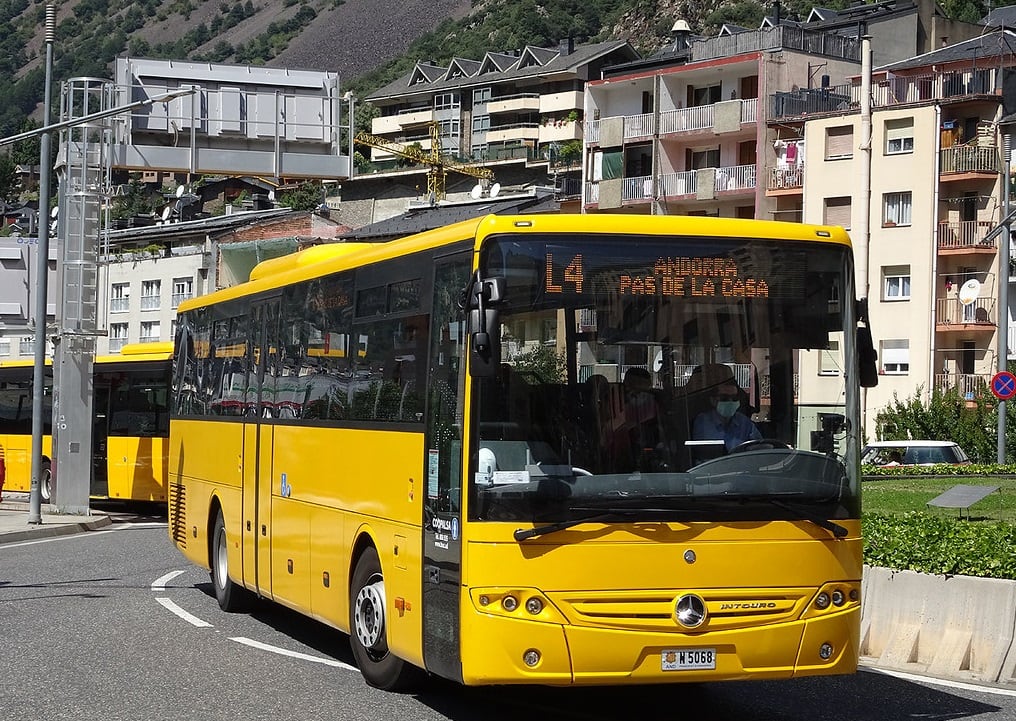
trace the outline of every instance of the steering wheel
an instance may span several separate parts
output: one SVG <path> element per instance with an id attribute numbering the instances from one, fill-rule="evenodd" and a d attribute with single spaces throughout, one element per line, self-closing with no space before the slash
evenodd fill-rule
<path id="1" fill-rule="evenodd" d="M 765 438 L 760 439 L 755 439 L 746 441 L 732 448 L 728 453 L 735 453 L 756 450 L 783 449 L 791 449 L 794 447 L 780 439 Z"/>

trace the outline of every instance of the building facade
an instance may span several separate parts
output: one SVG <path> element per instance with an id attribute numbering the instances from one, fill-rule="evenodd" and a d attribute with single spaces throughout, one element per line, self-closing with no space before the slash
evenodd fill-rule
<path id="1" fill-rule="evenodd" d="M 804 121 L 804 221 L 839 224 L 858 232 L 854 238 L 866 276 L 858 281 L 866 287 L 881 376 L 878 387 L 868 390 L 869 413 L 919 392 L 926 399 L 933 388 L 956 390 L 970 402 L 990 397 L 989 381 L 999 367 L 999 333 L 1006 334 L 1008 360 L 1015 360 L 1016 325 L 1011 308 L 1000 307 L 1000 284 L 1008 284 L 1010 297 L 1016 289 L 1013 268 L 1000 266 L 1001 243 L 1012 243 L 1000 227 L 1004 219 L 1006 182 L 1012 171 L 1003 150 L 1004 119 L 1013 103 L 1005 89 L 1014 81 L 1016 38 L 1006 31 L 998 31 L 921 56 L 876 69 L 873 74 L 870 154 L 863 152 L 862 116 L 853 110 Z M 844 183 L 844 178 L 862 178 L 870 161 L 870 199 L 863 198 L 860 182 Z M 860 77 L 854 80 L 854 95 L 860 92 Z"/>

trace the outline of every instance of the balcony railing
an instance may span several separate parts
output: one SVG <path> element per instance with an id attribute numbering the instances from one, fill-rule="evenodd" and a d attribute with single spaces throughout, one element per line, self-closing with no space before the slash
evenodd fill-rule
<path id="1" fill-rule="evenodd" d="M 185 293 L 172 293 L 172 308 L 178 308 L 179 304 L 193 296 L 193 292 L 189 292 Z"/>
<path id="2" fill-rule="evenodd" d="M 150 296 L 141 296 L 141 310 L 158 310 L 160 307 L 160 296 L 156 295 Z"/>
<path id="3" fill-rule="evenodd" d="M 971 303 L 965 305 L 961 303 L 958 298 L 941 298 L 936 301 L 936 324 L 941 325 L 979 325 L 994 326 L 995 298 L 981 297 L 976 299 Z"/>
<path id="4" fill-rule="evenodd" d="M 708 105 L 660 112 L 660 135 L 695 130 L 704 130 L 712 128 L 714 123 L 714 105 Z"/>
<path id="5" fill-rule="evenodd" d="M 119 352 L 122 348 L 127 342 L 127 338 L 109 338 L 108 342 L 110 352 Z"/>
<path id="6" fill-rule="evenodd" d="M 653 195 L 653 187 L 652 176 L 636 176 L 623 179 L 622 190 L 622 201 L 647 201 L 652 199 Z"/>
<path id="7" fill-rule="evenodd" d="M 129 297 L 124 297 L 120 298 L 112 298 L 110 301 L 110 312 L 117 313 L 127 312 L 129 309 Z"/>
<path id="8" fill-rule="evenodd" d="M 716 168 L 715 179 L 715 191 L 726 191 L 752 189 L 756 187 L 756 165 L 749 165 L 729 166 Z"/>
<path id="9" fill-rule="evenodd" d="M 892 107 L 897 105 L 968 96 L 992 94 L 996 92 L 998 68 L 971 68 L 966 70 L 910 76 L 887 75 L 876 80 L 872 87 L 872 107 L 877 108 Z M 775 93 L 770 96 L 770 119 L 791 117 L 842 110 L 859 106 L 861 89 L 859 78 L 856 83 Z"/>
<path id="10" fill-rule="evenodd" d="M 958 145 L 940 149 L 940 173 L 999 172 L 1000 166 L 1000 157 L 998 148 L 991 146 Z"/>
<path id="11" fill-rule="evenodd" d="M 659 182 L 659 189 L 661 197 L 672 197 L 686 195 L 696 193 L 696 171 L 683 171 L 661 175 Z"/>
<path id="12" fill-rule="evenodd" d="M 591 204 L 599 202 L 599 183 L 585 183 L 585 203 Z"/>
<path id="13" fill-rule="evenodd" d="M 955 389 L 966 400 L 975 400 L 978 396 L 987 395 L 991 376 L 987 374 L 942 373 L 935 375 L 935 387 L 939 390 L 945 392 Z"/>
<path id="14" fill-rule="evenodd" d="M 985 241 L 984 239 L 993 226 L 992 222 L 972 220 L 953 222 L 943 221 L 939 222 L 938 243 L 938 248 L 943 250 L 950 249 L 978 248 L 991 250 L 995 249 L 995 242 L 991 240 Z"/>
<path id="15" fill-rule="evenodd" d="M 796 165 L 798 166 L 783 168 L 770 168 L 767 185 L 767 190 L 778 190 L 803 188 L 804 165 Z"/>
<path id="16" fill-rule="evenodd" d="M 624 139 L 650 137 L 654 136 L 654 116 L 651 112 L 637 115 L 628 115 L 624 117 Z"/>

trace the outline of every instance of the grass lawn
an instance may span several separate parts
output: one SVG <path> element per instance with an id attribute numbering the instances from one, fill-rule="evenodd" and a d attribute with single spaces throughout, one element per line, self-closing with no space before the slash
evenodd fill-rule
<path id="1" fill-rule="evenodd" d="M 966 477 L 959 476 L 945 477 L 879 477 L 864 481 L 862 485 L 862 504 L 864 512 L 890 514 L 915 511 L 938 517 L 962 518 L 974 521 L 1000 521 L 1016 522 L 1016 476 L 980 476 Z M 943 508 L 928 506 L 927 502 L 958 484 L 982 486 L 997 486 L 999 490 L 978 501 L 966 509 Z"/>

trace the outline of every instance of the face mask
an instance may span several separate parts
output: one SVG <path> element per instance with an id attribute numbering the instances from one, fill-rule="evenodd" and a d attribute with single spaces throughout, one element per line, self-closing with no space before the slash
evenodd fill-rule
<path id="1" fill-rule="evenodd" d="M 735 400 L 736 401 L 717 401 L 716 410 L 719 415 L 726 419 L 730 418 L 739 410 L 739 402 Z"/>

